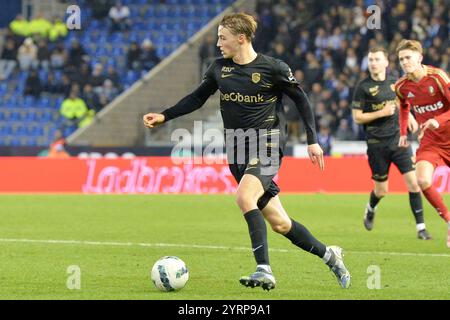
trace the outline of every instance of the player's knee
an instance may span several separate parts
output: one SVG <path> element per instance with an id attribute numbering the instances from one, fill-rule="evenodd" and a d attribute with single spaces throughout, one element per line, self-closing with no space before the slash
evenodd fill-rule
<path id="1" fill-rule="evenodd" d="M 388 193 L 388 188 L 384 186 L 383 187 L 379 187 L 375 188 L 374 192 L 377 197 L 377 198 L 381 198 L 387 195 Z"/>
<path id="2" fill-rule="evenodd" d="M 432 184 L 432 182 L 430 178 L 418 176 L 417 178 L 417 182 L 420 187 L 421 190 L 425 190 L 429 188 Z"/>
<path id="3" fill-rule="evenodd" d="M 421 189 L 418 183 L 419 182 L 409 182 L 411 183 L 407 183 L 407 187 L 409 192 L 411 192 L 415 193 L 420 192 Z"/>
<path id="4" fill-rule="evenodd" d="M 253 209 L 257 206 L 257 202 L 256 199 L 245 193 L 239 193 L 239 191 L 236 198 L 236 202 L 239 207 L 243 213 L 247 212 Z"/>

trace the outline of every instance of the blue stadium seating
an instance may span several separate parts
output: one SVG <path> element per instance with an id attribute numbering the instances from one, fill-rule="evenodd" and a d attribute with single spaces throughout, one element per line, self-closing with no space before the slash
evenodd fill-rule
<path id="1" fill-rule="evenodd" d="M 87 5 L 87 0 L 77 0 L 78 5 L 82 8 L 82 19 L 87 25 L 81 32 L 70 32 L 64 41 L 64 45 L 68 49 L 74 39 L 78 40 L 91 57 L 91 65 L 100 62 L 104 63 L 104 70 L 109 66 L 114 66 L 118 72 L 124 88 L 128 88 L 141 77 L 141 72 L 126 70 L 125 62 L 126 52 L 131 42 L 135 41 L 141 44 L 143 40 L 148 38 L 155 44 L 157 53 L 162 59 L 168 56 L 185 41 L 202 27 L 212 18 L 233 2 L 232 0 L 168 0 L 163 4 L 158 0 L 123 0 L 122 2 L 129 6 L 133 23 L 131 31 L 125 35 L 121 33 L 110 33 L 108 20 L 100 21 L 91 19 L 92 14 L 91 10 Z M 6 81 L 0 82 L 0 145 L 29 146 L 50 144 L 58 126 L 62 121 L 58 111 L 64 97 L 60 96 L 56 97 L 42 96 L 38 99 L 23 94 L 28 72 L 17 71 Z M 44 84 L 47 79 L 48 71 L 40 70 L 39 77 Z M 60 83 L 62 76 L 62 70 L 54 70 L 55 80 Z M 76 128 L 66 128 L 64 134 L 71 134 Z M 28 126 L 20 125 L 27 122 Z"/>

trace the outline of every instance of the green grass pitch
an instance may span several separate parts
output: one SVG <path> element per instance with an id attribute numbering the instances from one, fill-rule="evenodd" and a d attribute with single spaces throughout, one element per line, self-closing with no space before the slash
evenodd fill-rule
<path id="1" fill-rule="evenodd" d="M 352 275 L 352 287 L 348 290 L 341 289 L 332 274 L 319 258 L 297 249 L 284 237 L 269 230 L 270 259 L 278 287 L 270 292 L 242 287 L 238 282 L 239 277 L 253 272 L 255 267 L 246 224 L 239 211 L 232 195 L 103 195 L 0 195 L 0 299 L 146 299 L 150 300 L 191 299 L 218 299 L 231 300 L 254 299 L 284 299 L 289 300 L 320 299 L 450 299 L 450 250 L 446 246 L 446 226 L 424 198 L 426 225 L 434 240 L 424 241 L 416 239 L 414 219 L 410 211 L 407 195 L 389 195 L 379 204 L 374 230 L 368 233 L 363 227 L 362 218 L 368 195 L 316 195 L 281 195 L 281 199 L 290 216 L 301 222 L 320 240 L 328 245 L 338 245 L 344 248 L 346 264 Z M 185 288 L 177 292 L 162 293 L 156 290 L 150 280 L 150 270 L 155 260 L 166 255 L 175 255 L 184 260 L 189 268 L 190 278 Z M 80 290 L 69 290 L 67 284 L 70 274 L 67 267 L 76 265 L 80 268 Z M 373 274 L 371 265 L 380 270 L 380 289 L 368 289 Z M 445 200 L 450 205 L 450 196 L 446 195 Z"/>

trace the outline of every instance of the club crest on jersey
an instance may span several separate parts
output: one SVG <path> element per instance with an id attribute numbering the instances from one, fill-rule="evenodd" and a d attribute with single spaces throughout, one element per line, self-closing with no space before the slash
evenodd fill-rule
<path id="1" fill-rule="evenodd" d="M 432 97 L 435 93 L 434 87 L 433 86 L 429 86 L 429 89 L 428 87 L 430 95 L 432 95 Z"/>
<path id="2" fill-rule="evenodd" d="M 252 73 L 252 81 L 253 83 L 257 83 L 261 80 L 261 76 L 260 73 Z"/>
<path id="3" fill-rule="evenodd" d="M 379 92 L 379 87 L 377 84 L 377 86 L 370 88 L 369 87 L 369 92 L 370 92 L 372 96 L 376 96 Z"/>

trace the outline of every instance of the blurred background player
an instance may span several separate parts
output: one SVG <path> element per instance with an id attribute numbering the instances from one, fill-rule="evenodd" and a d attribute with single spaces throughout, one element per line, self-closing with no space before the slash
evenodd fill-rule
<path id="1" fill-rule="evenodd" d="M 400 135 L 399 146 L 408 148 L 407 134 L 407 125 L 410 109 L 412 109 L 420 126 L 419 140 L 420 144 L 416 154 L 416 173 L 419 185 L 426 198 L 448 225 L 447 238 L 447 245 L 450 249 L 450 214 L 440 194 L 432 184 L 434 171 L 437 166 L 443 162 L 450 167 L 450 81 L 446 72 L 436 67 L 422 65 L 423 55 L 422 45 L 417 40 L 402 40 L 396 49 L 401 67 L 406 74 L 395 83 L 396 93 L 400 101 Z"/>
<path id="2" fill-rule="evenodd" d="M 341 248 L 334 246 L 327 247 L 319 241 L 301 224 L 290 218 L 284 209 L 278 196 L 280 189 L 272 179 L 279 170 L 286 142 L 286 120 L 283 113 L 282 94 L 288 95 L 294 102 L 305 124 L 307 134 L 309 158 L 324 170 L 323 152 L 317 142 L 312 106 L 286 63 L 254 51 L 252 43 L 256 30 L 257 24 L 253 17 L 242 13 L 225 16 L 218 27 L 218 46 L 223 57 L 215 60 L 208 69 L 201 84 L 195 91 L 161 114 L 149 113 L 143 116 L 144 125 L 150 128 L 194 111 L 202 106 L 210 96 L 220 88 L 221 99 L 220 106 L 226 132 L 234 132 L 230 139 L 226 138 L 226 147 L 230 170 L 239 185 L 237 191 L 237 203 L 241 210 L 248 225 L 254 257 L 257 265 L 256 272 L 239 280 L 241 284 L 248 287 L 260 286 L 266 290 L 274 289 L 276 282 L 270 267 L 265 219 L 269 222 L 273 230 L 283 235 L 300 248 L 321 258 L 335 274 L 341 287 L 347 289 L 350 285 L 350 275 L 343 262 Z M 261 141 L 266 136 L 270 136 L 270 142 L 262 145 L 252 143 L 252 138 L 241 143 L 239 131 L 246 135 L 254 131 L 257 141 Z M 239 162 L 239 154 L 245 151 L 245 161 Z M 264 162 L 262 155 L 269 154 L 270 161 Z"/>
<path id="3" fill-rule="evenodd" d="M 368 54 L 368 68 L 370 75 L 359 83 L 355 91 L 353 102 L 353 119 L 358 124 L 363 124 L 366 132 L 367 150 L 368 159 L 374 182 L 374 189 L 370 195 L 370 199 L 365 211 L 364 222 L 365 228 L 370 231 L 373 227 L 376 207 L 379 202 L 388 192 L 388 177 L 390 165 L 394 163 L 402 174 L 409 193 L 410 207 L 415 218 L 417 234 L 419 239 L 427 240 L 431 238 L 425 228 L 422 200 L 416 177 L 411 146 L 405 149 L 398 146 L 399 136 L 398 110 L 394 88 L 395 79 L 386 76 L 386 72 L 389 63 L 387 50 L 382 47 L 373 47 Z M 417 132 L 417 123 L 411 114 L 409 120 L 412 130 Z"/>

